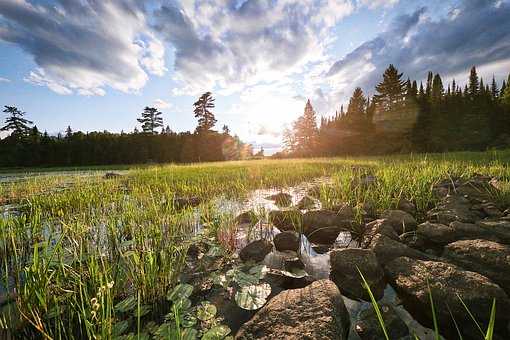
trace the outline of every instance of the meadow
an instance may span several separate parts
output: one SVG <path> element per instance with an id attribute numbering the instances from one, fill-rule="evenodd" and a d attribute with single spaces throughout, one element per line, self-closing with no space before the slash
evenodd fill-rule
<path id="1" fill-rule="evenodd" d="M 441 180 L 456 177 L 468 178 L 476 174 L 495 176 L 500 180 L 501 189 L 495 200 L 502 206 L 510 206 L 510 151 L 497 151 L 356 158 L 331 158 L 239 161 L 182 165 L 156 165 L 137 167 L 122 167 L 119 176 L 107 179 L 105 173 L 115 168 L 81 169 L 76 173 L 67 169 L 22 177 L 27 170 L 18 169 L 14 173 L 2 170 L 4 177 L 8 174 L 11 180 L 0 182 L 0 303 L 0 333 L 13 338 L 39 337 L 48 339 L 173 338 L 191 339 L 199 337 L 207 339 L 222 339 L 233 335 L 215 314 L 215 307 L 191 297 L 189 285 L 183 285 L 183 277 L 191 248 L 199 244 L 207 244 L 204 261 L 233 263 L 236 259 L 232 235 L 235 231 L 237 212 L 223 209 L 217 200 L 244 201 L 253 190 L 271 188 L 281 190 L 319 178 L 329 178 L 327 182 L 317 185 L 318 198 L 324 208 L 345 202 L 354 207 L 368 203 L 378 212 L 395 207 L 402 197 L 416 204 L 418 221 L 435 203 L 431 185 Z M 378 181 L 368 188 L 359 186 L 353 191 L 351 183 L 368 175 L 373 175 Z M 197 204 L 180 204 L 192 200 Z M 263 217 L 268 211 L 257 211 Z"/>

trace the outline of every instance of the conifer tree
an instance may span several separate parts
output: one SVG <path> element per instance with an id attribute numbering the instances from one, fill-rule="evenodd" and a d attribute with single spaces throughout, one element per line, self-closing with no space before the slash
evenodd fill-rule
<path id="1" fill-rule="evenodd" d="M 388 112 L 401 109 L 404 99 L 406 91 L 406 86 L 405 82 L 401 80 L 402 76 L 402 73 L 398 73 L 398 71 L 391 63 L 383 75 L 383 81 L 376 86 L 376 90 L 379 94 L 374 95 L 378 111 Z"/>
<path id="2" fill-rule="evenodd" d="M 316 118 L 316 114 L 309 100 L 308 100 L 305 106 L 304 112 L 302 116 L 297 119 L 293 126 L 294 141 L 295 145 L 294 146 L 295 150 L 299 155 L 308 156 L 312 154 L 316 150 L 318 134 L 318 130 Z"/>
<path id="3" fill-rule="evenodd" d="M 29 125 L 33 124 L 33 122 L 23 118 L 26 113 L 13 106 L 5 106 L 3 112 L 9 115 L 5 120 L 5 125 L 0 128 L 0 131 L 12 131 L 10 135 L 16 139 L 21 138 L 29 134 L 30 129 Z"/>
<path id="4" fill-rule="evenodd" d="M 471 69 L 469 78 L 469 82 L 467 88 L 467 93 L 472 97 L 476 96 L 478 94 L 480 85 L 478 76 L 476 70 L 476 69 L 474 65 Z"/>
<path id="5" fill-rule="evenodd" d="M 215 107 L 214 101 L 216 100 L 212 96 L 211 92 L 206 92 L 193 104 L 195 117 L 198 118 L 198 124 L 196 130 L 197 133 L 209 131 L 213 128 L 217 121 L 214 115 L 210 110 Z"/>
<path id="6" fill-rule="evenodd" d="M 162 112 L 155 108 L 149 107 L 145 107 L 144 112 L 142 112 L 142 118 L 136 120 L 142 124 L 142 129 L 144 133 L 154 134 L 156 132 L 156 128 L 163 127 L 163 120 L 161 116 Z"/>

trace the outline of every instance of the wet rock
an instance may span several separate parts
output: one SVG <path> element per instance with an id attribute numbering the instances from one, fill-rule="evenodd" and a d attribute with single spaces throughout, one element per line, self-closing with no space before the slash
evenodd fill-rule
<path id="1" fill-rule="evenodd" d="M 283 231 L 288 230 L 294 230 L 298 231 L 302 229 L 303 219 L 303 214 L 299 210 L 292 209 L 288 210 L 276 210 L 270 211 L 268 216 L 269 220 L 274 226 Z"/>
<path id="2" fill-rule="evenodd" d="M 105 179 L 116 179 L 122 177 L 122 175 L 118 173 L 114 172 L 108 172 L 102 177 Z"/>
<path id="3" fill-rule="evenodd" d="M 397 205 L 398 210 L 404 211 L 411 215 L 415 215 L 416 213 L 416 208 L 415 204 L 408 200 L 401 197 Z"/>
<path id="4" fill-rule="evenodd" d="M 464 197 L 456 195 L 449 195 L 439 203 L 437 207 L 431 210 L 427 214 L 428 219 L 435 223 L 445 224 L 447 225 L 454 221 L 458 221 L 468 223 L 472 223 L 480 219 L 482 216 L 471 210 L 471 203 Z"/>
<path id="5" fill-rule="evenodd" d="M 365 225 L 363 237 L 361 244 L 361 248 L 366 248 L 371 244 L 372 240 L 376 235 L 381 234 L 386 236 L 394 240 L 398 240 L 399 236 L 398 235 L 391 224 L 385 219 L 379 219 L 369 223 Z"/>
<path id="6" fill-rule="evenodd" d="M 303 210 L 307 210 L 316 208 L 317 204 L 315 200 L 309 196 L 305 196 L 297 203 L 296 207 L 299 209 Z"/>
<path id="7" fill-rule="evenodd" d="M 411 248 L 404 244 L 394 240 L 384 235 L 378 234 L 373 239 L 369 247 L 375 254 L 379 263 L 382 265 L 384 265 L 396 258 L 404 256 L 413 258 L 422 259 L 428 259 L 427 255 L 417 250 Z"/>
<path id="8" fill-rule="evenodd" d="M 358 320 L 355 324 L 354 329 L 360 338 L 362 340 L 369 340 L 384 339 L 385 335 L 380 326 L 377 315 L 373 307 L 369 307 L 361 312 Z M 395 340 L 403 338 L 409 335 L 409 330 L 406 324 L 398 315 L 395 310 L 391 305 L 384 303 L 379 306 L 389 339 Z"/>
<path id="9" fill-rule="evenodd" d="M 411 231 L 413 232 L 408 232 L 403 234 L 399 236 L 399 241 L 404 244 L 412 248 L 417 249 L 421 251 L 425 251 L 428 247 L 430 243 L 426 238 L 420 235 L 415 231 Z"/>
<path id="10" fill-rule="evenodd" d="M 510 221 L 504 220 L 499 220 L 495 221 L 477 221 L 477 225 L 481 227 L 493 237 L 498 239 L 500 243 L 510 244 Z"/>
<path id="11" fill-rule="evenodd" d="M 495 282 L 510 295 L 510 246 L 491 241 L 478 239 L 479 240 L 463 240 L 452 243 L 445 247 L 443 255 L 444 258 L 465 269 L 479 273 L 485 276 Z"/>
<path id="12" fill-rule="evenodd" d="M 426 222 L 421 224 L 417 227 L 416 234 L 426 240 L 435 244 L 444 245 L 452 242 L 456 240 L 456 236 L 455 229 L 450 226 L 437 223 Z"/>
<path id="13" fill-rule="evenodd" d="M 432 325 L 432 317 L 429 298 L 429 286 L 434 301 L 435 309 L 440 331 L 446 338 L 457 338 L 452 321 L 452 316 L 460 326 L 463 337 L 468 339 L 479 338 L 479 334 L 466 310 L 458 297 L 460 296 L 474 317 L 486 327 L 489 319 L 492 302 L 495 297 L 497 304 L 497 326 L 506 325 L 509 319 L 510 301 L 504 291 L 497 285 L 481 274 L 465 270 L 452 264 L 441 262 L 416 260 L 406 257 L 399 257 L 386 264 L 385 269 L 386 275 L 403 300 L 404 304 L 414 317 L 426 325 Z"/>
<path id="14" fill-rule="evenodd" d="M 339 235 L 341 231 L 346 229 L 338 226 L 331 226 L 323 227 L 319 228 L 314 226 L 305 229 L 305 234 L 310 242 L 317 244 L 326 245 L 332 245 L 335 241 Z"/>
<path id="15" fill-rule="evenodd" d="M 296 289 L 283 291 L 272 299 L 254 315 L 254 317 L 242 326 L 235 338 L 242 340 L 249 340 L 258 339 L 262 340 L 279 339 L 336 339 L 340 340 L 347 339 L 350 322 L 350 317 L 339 291 L 335 284 L 329 280 L 319 280 L 302 289 Z"/>
<path id="16" fill-rule="evenodd" d="M 291 205 L 292 203 L 292 197 L 290 194 L 281 192 L 277 194 L 276 194 L 266 197 L 266 199 L 274 201 L 277 206 L 282 207 L 287 207 Z"/>
<path id="17" fill-rule="evenodd" d="M 241 250 L 239 254 L 240 258 L 243 262 L 251 261 L 258 262 L 263 261 L 266 255 L 271 252 L 273 248 L 273 244 L 267 240 L 262 239 L 258 240 L 252 242 L 247 245 Z"/>
<path id="18" fill-rule="evenodd" d="M 292 272 L 297 269 L 305 270 L 305 266 L 303 262 L 300 258 L 296 257 L 297 258 L 287 259 L 285 261 L 284 267 L 286 271 Z"/>
<path id="19" fill-rule="evenodd" d="M 276 250 L 282 251 L 289 250 L 298 251 L 300 244 L 300 237 L 299 233 L 292 231 L 285 231 L 275 235 L 273 240 Z"/>
<path id="20" fill-rule="evenodd" d="M 384 274 L 373 251 L 366 249 L 358 249 L 352 248 L 350 249 L 338 249 L 331 251 L 330 255 L 331 269 L 330 278 L 339 288 L 344 295 L 353 299 L 363 299 L 370 302 L 370 297 L 364 286 L 358 269 L 361 271 L 377 301 L 383 297 L 385 285 Z"/>
<path id="21" fill-rule="evenodd" d="M 342 230 L 351 230 L 354 225 L 354 221 L 344 219 L 339 215 L 332 211 L 328 210 L 319 210 L 315 211 L 309 211 L 304 214 L 303 219 L 303 231 L 310 241 L 314 243 L 325 244 L 332 244 L 336 239 Z"/>
<path id="22" fill-rule="evenodd" d="M 174 208 L 179 210 L 191 207 L 195 207 L 201 204 L 202 203 L 202 199 L 198 197 L 194 196 L 190 197 L 174 197 L 173 202 L 173 204 Z"/>
<path id="23" fill-rule="evenodd" d="M 238 224 L 251 224 L 251 225 L 255 224 L 258 220 L 258 218 L 256 214 L 251 210 L 249 210 L 238 215 L 235 220 Z"/>
<path id="24" fill-rule="evenodd" d="M 399 235 L 405 232 L 416 230 L 417 223 L 414 217 L 408 213 L 404 211 L 400 210 L 388 210 L 383 213 L 381 217 L 387 220 L 387 221 L 394 229 Z"/>

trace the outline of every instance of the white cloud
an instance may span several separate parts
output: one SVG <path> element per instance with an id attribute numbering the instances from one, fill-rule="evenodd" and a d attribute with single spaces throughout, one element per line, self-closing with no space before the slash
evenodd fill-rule
<path id="1" fill-rule="evenodd" d="M 0 83 L 3 82 L 7 82 L 5 83 L 12 82 L 10 80 L 6 78 L 0 77 Z"/>
<path id="2" fill-rule="evenodd" d="M 171 103 L 167 102 L 162 99 L 156 99 L 153 104 L 154 107 L 161 110 L 162 109 L 171 108 L 173 105 Z"/>

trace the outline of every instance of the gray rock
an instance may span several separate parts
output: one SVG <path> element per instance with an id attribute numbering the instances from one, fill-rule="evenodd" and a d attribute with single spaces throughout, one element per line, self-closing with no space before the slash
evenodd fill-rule
<path id="1" fill-rule="evenodd" d="M 373 307 L 369 307 L 361 312 L 358 320 L 355 324 L 354 329 L 360 338 L 362 340 L 371 340 L 384 339 L 385 337 L 384 333 L 381 328 L 377 315 Z M 409 335 L 409 330 L 406 324 L 398 315 L 391 305 L 384 303 L 379 306 L 389 339 L 396 340 L 403 338 Z"/>
<path id="2" fill-rule="evenodd" d="M 400 198 L 398 203 L 397 206 L 398 210 L 404 211 L 412 215 L 415 215 L 416 213 L 416 208 L 415 204 L 408 200 L 403 198 Z"/>
<path id="3" fill-rule="evenodd" d="M 350 220 L 344 220 L 341 216 L 334 212 L 329 210 L 318 210 L 316 211 L 309 211 L 304 214 L 303 219 L 303 232 L 311 242 L 322 244 L 333 244 L 341 230 L 351 230 L 354 225 L 354 221 Z"/>
<path id="4" fill-rule="evenodd" d="M 505 290 L 507 294 L 510 294 L 510 246 L 491 241 L 478 239 L 479 240 L 463 240 L 452 243 L 446 246 L 444 250 L 443 257 L 452 262 L 465 269 L 479 273 L 490 279 L 499 285 Z"/>
<path id="5" fill-rule="evenodd" d="M 498 239 L 500 243 L 510 244 L 510 221 L 506 220 L 499 220 L 495 221 L 477 221 L 477 225 L 481 227 L 493 237 Z"/>
<path id="6" fill-rule="evenodd" d="M 384 265 L 396 258 L 404 256 L 413 258 L 422 259 L 428 259 L 429 256 L 417 250 L 411 248 L 404 244 L 394 240 L 384 235 L 379 234 L 374 237 L 370 245 L 370 249 L 375 253 L 378 260 L 381 265 Z"/>
<path id="7" fill-rule="evenodd" d="M 282 251 L 289 250 L 298 251 L 300 243 L 300 237 L 299 233 L 292 231 L 284 231 L 274 236 L 273 240 L 276 250 Z"/>
<path id="8" fill-rule="evenodd" d="M 484 276 L 475 272 L 467 271 L 454 265 L 442 262 L 416 260 L 406 257 L 399 257 L 386 264 L 385 272 L 392 285 L 403 299 L 404 305 L 419 321 L 426 325 L 432 325 L 432 316 L 429 298 L 429 286 L 434 302 L 436 315 L 441 333 L 447 338 L 457 337 L 452 321 L 452 315 L 460 326 L 463 337 L 467 339 L 479 339 L 479 333 L 466 310 L 458 297 L 459 296 L 477 320 L 486 326 L 489 319 L 493 298 L 497 300 L 497 316 L 496 327 L 506 325 L 510 318 L 510 301 L 504 290 Z M 497 332 L 506 332 L 499 328 Z"/>
<path id="9" fill-rule="evenodd" d="M 266 197 L 266 199 L 274 201 L 277 206 L 282 207 L 287 207 L 291 205 L 292 203 L 292 197 L 290 194 L 281 192 L 277 194 L 276 194 Z"/>
<path id="10" fill-rule="evenodd" d="M 329 280 L 320 280 L 312 283 L 304 288 L 283 291 L 272 299 L 254 315 L 252 319 L 242 326 L 235 338 L 241 340 L 250 340 L 257 339 L 262 340 L 285 339 L 333 339 L 342 340 L 347 339 L 350 322 L 350 317 L 339 291 L 335 284 Z"/>
<path id="11" fill-rule="evenodd" d="M 431 210 L 427 213 L 427 217 L 434 223 L 438 223 L 447 225 L 454 221 L 458 221 L 468 223 L 472 223 L 480 219 L 482 217 L 474 211 L 471 210 L 471 204 L 468 199 L 457 195 L 448 195 L 439 203 L 437 207 Z"/>
<path id="12" fill-rule="evenodd" d="M 287 210 L 274 210 L 269 212 L 269 220 L 274 226 L 283 231 L 288 230 L 294 230 L 298 231 L 302 230 L 303 218 L 303 214 L 299 210 L 293 209 Z"/>
<path id="13" fill-rule="evenodd" d="M 443 245 L 450 243 L 456 240 L 455 229 L 450 226 L 437 223 L 424 222 L 418 226 L 416 232 L 418 236 L 423 238 L 429 242 L 436 244 Z"/>
<path id="14" fill-rule="evenodd" d="M 371 244 L 372 240 L 376 235 L 381 234 L 386 236 L 394 240 L 398 240 L 399 236 L 398 235 L 391 224 L 385 219 L 379 219 L 371 222 L 365 225 L 362 242 L 361 243 L 362 248 L 366 248 Z"/>
<path id="15" fill-rule="evenodd" d="M 404 211 L 400 210 L 387 210 L 380 216 L 386 220 L 394 229 L 399 235 L 405 232 L 412 231 L 416 230 L 417 223 L 414 217 L 408 213 Z"/>
<path id="16" fill-rule="evenodd" d="M 266 255 L 271 252 L 273 248 L 273 244 L 267 240 L 263 239 L 257 240 L 252 242 L 247 245 L 241 250 L 239 254 L 240 258 L 243 262 L 251 261 L 258 262 L 263 261 Z"/>
<path id="17" fill-rule="evenodd" d="M 370 297 L 367 290 L 364 287 L 359 271 L 362 273 L 377 301 L 383 297 L 385 285 L 384 274 L 373 251 L 366 249 L 361 249 L 349 248 L 347 249 L 338 249 L 331 251 L 330 256 L 331 267 L 330 278 L 339 288 L 342 294 L 353 299 L 363 299 L 370 302 Z"/>
<path id="18" fill-rule="evenodd" d="M 238 215 L 235 220 L 238 223 L 243 224 L 245 223 L 252 224 L 252 225 L 256 223 L 258 219 L 256 213 L 251 210 L 249 210 Z"/>
<path id="19" fill-rule="evenodd" d="M 307 210 L 316 208 L 317 204 L 315 200 L 309 196 L 305 196 L 297 203 L 296 207 L 299 209 L 303 210 Z"/>

